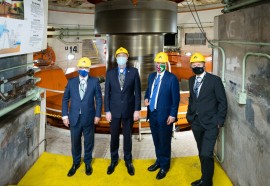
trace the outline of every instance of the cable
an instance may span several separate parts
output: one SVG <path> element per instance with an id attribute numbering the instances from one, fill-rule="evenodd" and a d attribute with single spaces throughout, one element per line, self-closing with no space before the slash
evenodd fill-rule
<path id="1" fill-rule="evenodd" d="M 206 35 L 206 32 L 204 30 L 200 19 L 195 5 L 193 0 L 192 1 L 194 9 L 194 10 L 196 13 L 198 20 L 198 22 L 196 19 L 190 7 L 188 1 L 187 4 L 189 9 L 198 27 L 205 38 L 210 45 L 213 45 L 209 40 Z"/>
<path id="2" fill-rule="evenodd" d="M 188 7 L 197 25 L 201 32 L 203 33 L 203 32 L 196 19 L 193 13 L 192 12 L 192 11 L 188 3 L 187 1 L 187 3 Z"/>
<path id="3" fill-rule="evenodd" d="M 204 30 L 200 19 L 195 5 L 193 0 L 192 0 L 193 6 L 197 16 L 198 20 L 200 24 L 200 26 L 204 33 L 205 31 Z"/>

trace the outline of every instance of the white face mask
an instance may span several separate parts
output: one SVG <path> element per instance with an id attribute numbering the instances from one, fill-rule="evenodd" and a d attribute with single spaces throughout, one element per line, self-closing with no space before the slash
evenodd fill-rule
<path id="1" fill-rule="evenodd" d="M 125 65 L 127 61 L 127 58 L 125 57 L 117 57 L 116 60 L 117 60 L 117 64 L 121 66 Z"/>

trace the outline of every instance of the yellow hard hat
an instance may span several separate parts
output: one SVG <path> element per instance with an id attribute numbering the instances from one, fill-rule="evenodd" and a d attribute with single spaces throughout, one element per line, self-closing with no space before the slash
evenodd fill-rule
<path id="1" fill-rule="evenodd" d="M 190 61 L 190 63 L 199 62 L 205 62 L 205 57 L 200 53 L 195 53 L 191 56 Z"/>
<path id="2" fill-rule="evenodd" d="M 119 53 L 123 53 L 127 54 L 128 57 L 129 55 L 129 54 L 127 50 L 128 49 L 126 49 L 122 47 L 120 47 L 120 48 L 116 50 L 115 57 L 116 59 L 116 57 Z"/>
<path id="3" fill-rule="evenodd" d="M 159 52 L 156 56 L 154 60 L 156 63 L 165 63 L 169 62 L 168 57 L 168 55 L 164 52 Z"/>
<path id="4" fill-rule="evenodd" d="M 90 59 L 86 57 L 82 57 L 79 61 L 78 59 L 77 67 L 82 67 L 89 68 L 91 65 L 91 60 Z"/>

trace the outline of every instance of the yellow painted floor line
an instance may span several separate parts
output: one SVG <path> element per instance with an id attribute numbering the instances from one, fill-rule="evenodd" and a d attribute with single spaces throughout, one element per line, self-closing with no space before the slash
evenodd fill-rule
<path id="1" fill-rule="evenodd" d="M 198 156 L 178 158 L 173 158 L 171 162 L 171 168 L 164 179 L 160 180 L 156 180 L 156 175 L 158 171 L 152 172 L 147 171 L 148 166 L 154 163 L 154 160 L 144 160 L 137 159 L 133 161 L 135 169 L 135 176 L 130 176 L 127 172 L 124 161 L 120 160 L 118 165 L 112 175 L 106 175 L 107 168 L 110 162 L 110 159 L 103 159 L 99 158 L 93 159 L 92 165 L 93 167 L 93 172 L 91 176 L 85 175 L 85 166 L 83 162 L 73 177 L 67 177 L 67 173 L 72 164 L 72 157 L 62 155 L 47 153 L 45 151 L 17 185 L 22 186 L 190 186 L 190 183 L 200 177 L 200 165 Z M 233 186 L 233 185 L 223 170 L 217 162 L 215 162 L 215 174 L 213 179 L 214 183 L 214 186 Z"/>

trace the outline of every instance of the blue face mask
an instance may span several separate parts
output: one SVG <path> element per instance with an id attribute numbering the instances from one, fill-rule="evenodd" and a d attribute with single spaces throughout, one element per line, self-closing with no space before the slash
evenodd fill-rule
<path id="1" fill-rule="evenodd" d="M 117 57 L 116 60 L 117 60 L 117 64 L 121 66 L 125 65 L 127 61 L 127 58 L 125 57 Z"/>
<path id="2" fill-rule="evenodd" d="M 88 75 L 89 71 L 85 69 L 81 69 L 79 70 L 78 71 L 79 75 L 83 76 L 81 77 L 86 77 Z"/>

